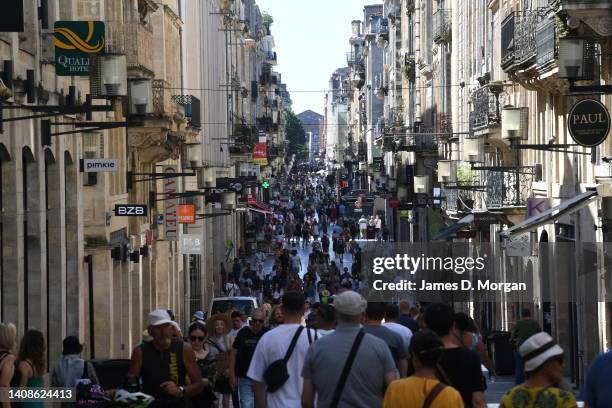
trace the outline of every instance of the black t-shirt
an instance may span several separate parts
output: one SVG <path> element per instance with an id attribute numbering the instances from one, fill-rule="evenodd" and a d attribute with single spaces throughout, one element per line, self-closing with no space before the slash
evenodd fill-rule
<path id="1" fill-rule="evenodd" d="M 448 378 L 450 385 L 442 374 L 441 379 L 446 383 L 458 390 L 462 397 L 466 408 L 472 408 L 472 392 L 483 391 L 487 388 L 482 375 L 480 357 L 474 352 L 464 348 L 456 347 L 458 348 L 444 349 L 443 356 L 440 365 Z"/>
<path id="2" fill-rule="evenodd" d="M 265 332 L 265 329 L 256 334 L 252 331 L 250 327 L 243 327 L 238 333 L 235 339 L 232 347 L 237 350 L 235 372 L 236 377 L 246 378 L 248 369 L 254 353 L 257 344 L 259 340 Z"/>
<path id="3" fill-rule="evenodd" d="M 419 327 L 418 322 L 411 317 L 410 315 L 406 314 L 401 314 L 398 319 L 398 323 L 408 328 L 414 333 L 418 331 Z"/>

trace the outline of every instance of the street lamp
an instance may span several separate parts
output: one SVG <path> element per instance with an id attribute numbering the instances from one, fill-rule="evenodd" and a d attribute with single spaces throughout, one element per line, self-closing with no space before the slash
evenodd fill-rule
<path id="1" fill-rule="evenodd" d="M 448 160 L 440 160 L 437 165 L 438 181 L 442 183 L 447 182 L 452 182 L 456 181 L 456 174 L 457 170 L 456 161 Z"/>
<path id="2" fill-rule="evenodd" d="M 521 139 L 526 140 L 528 136 L 527 129 L 528 131 L 529 112 L 529 108 L 525 107 L 517 107 L 507 106 L 502 111 L 502 139 L 511 140 Z"/>
<path id="3" fill-rule="evenodd" d="M 414 192 L 417 194 L 428 194 L 429 190 L 429 181 L 430 183 L 429 176 L 424 175 L 426 176 L 414 176 Z"/>
<path id="4" fill-rule="evenodd" d="M 464 160 L 471 162 L 476 162 L 480 161 L 481 154 L 484 148 L 484 140 L 481 138 L 465 138 L 464 141 L 463 146 Z"/>
<path id="5" fill-rule="evenodd" d="M 130 100 L 129 111 L 131 114 L 142 115 L 154 112 L 153 111 L 152 82 L 150 79 L 134 79 L 129 81 L 129 102 Z"/>

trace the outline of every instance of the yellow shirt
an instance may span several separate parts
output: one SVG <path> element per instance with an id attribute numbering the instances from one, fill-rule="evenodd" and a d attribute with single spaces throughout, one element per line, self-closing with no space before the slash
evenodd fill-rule
<path id="1" fill-rule="evenodd" d="M 500 408 L 576 408 L 577 404 L 574 396 L 570 393 L 554 387 L 545 388 L 541 387 L 536 387 L 528 388 L 520 385 L 514 387 L 502 397 Z"/>
<path id="2" fill-rule="evenodd" d="M 427 396 L 439 382 L 438 380 L 411 376 L 411 377 L 393 381 L 389 386 L 386 391 L 384 399 L 384 408 L 421 408 L 423 405 Z M 464 406 L 461 396 L 458 391 L 448 385 L 440 392 L 429 408 L 463 408 Z"/>

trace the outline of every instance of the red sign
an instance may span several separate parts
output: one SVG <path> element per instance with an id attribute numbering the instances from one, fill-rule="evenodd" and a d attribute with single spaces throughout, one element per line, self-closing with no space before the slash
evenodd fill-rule
<path id="1" fill-rule="evenodd" d="M 398 208 L 400 203 L 400 200 L 396 197 L 392 197 L 386 200 L 389 208 Z"/>
<path id="2" fill-rule="evenodd" d="M 195 205 L 191 204 L 185 204 L 181 205 L 178 205 L 177 214 L 179 223 L 184 224 L 194 224 L 196 220 L 195 219 Z"/>
<path id="3" fill-rule="evenodd" d="M 259 165 L 266 166 L 268 165 L 267 152 L 267 143 L 257 143 L 255 146 L 253 154 L 253 161 L 254 163 Z"/>

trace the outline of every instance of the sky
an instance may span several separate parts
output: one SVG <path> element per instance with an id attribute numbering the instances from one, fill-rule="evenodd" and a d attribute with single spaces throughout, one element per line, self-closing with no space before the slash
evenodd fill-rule
<path id="1" fill-rule="evenodd" d="M 346 53 L 350 51 L 349 39 L 351 35 L 351 20 L 363 20 L 363 5 L 382 4 L 380 0 L 309 0 L 305 1 L 287 0 L 256 0 L 261 12 L 267 11 L 274 19 L 271 29 L 275 41 L 278 65 L 274 69 L 281 73 L 283 82 L 287 83 L 293 104 L 293 111 L 297 114 L 309 109 L 322 114 L 324 92 L 329 86 L 329 79 L 335 69 L 346 66 Z"/>

